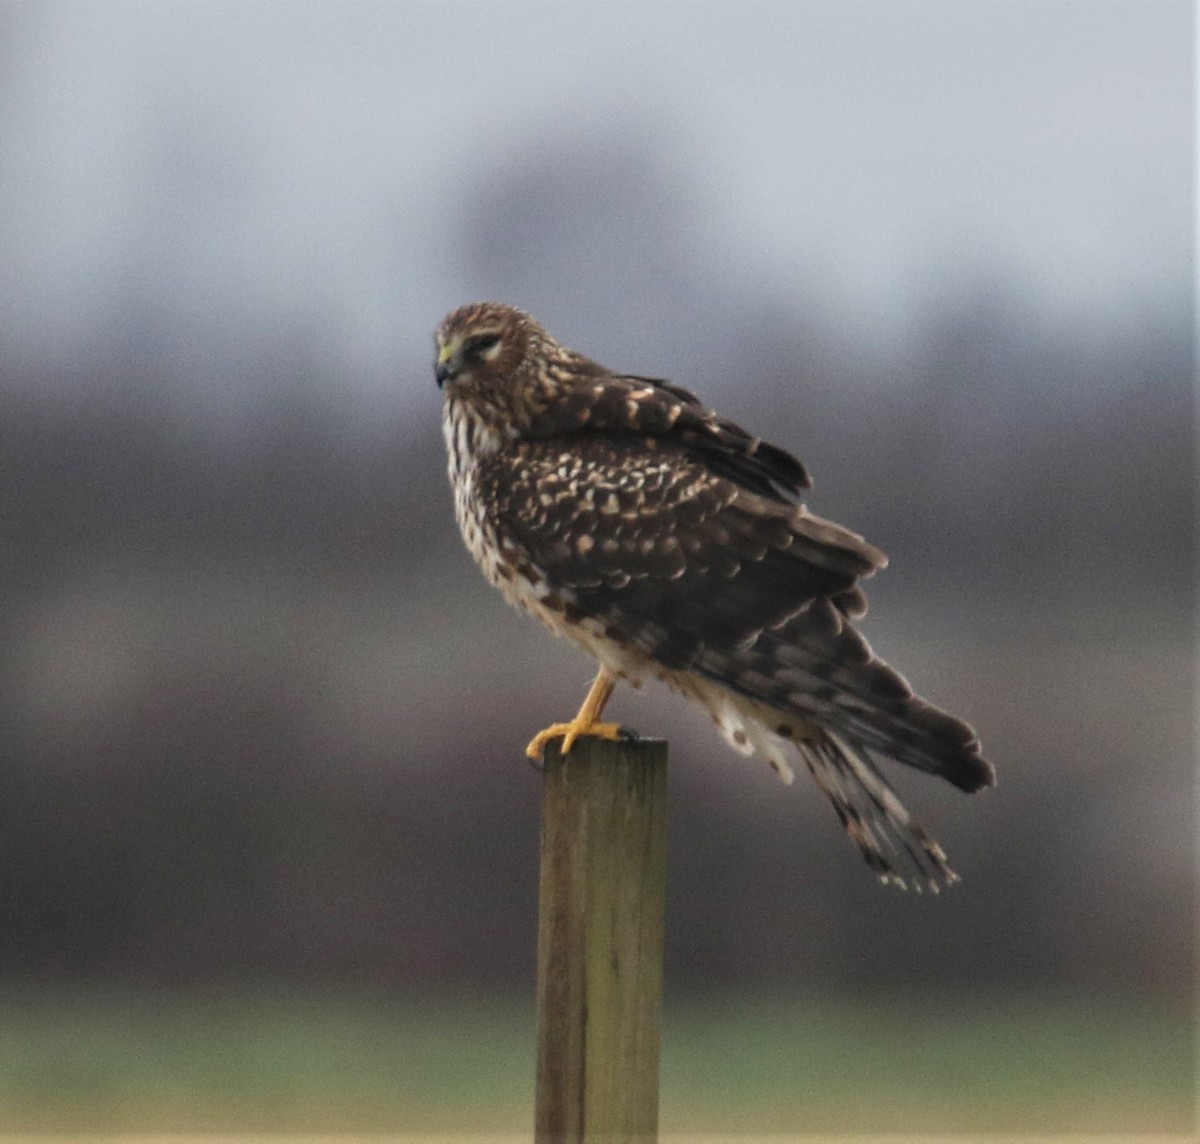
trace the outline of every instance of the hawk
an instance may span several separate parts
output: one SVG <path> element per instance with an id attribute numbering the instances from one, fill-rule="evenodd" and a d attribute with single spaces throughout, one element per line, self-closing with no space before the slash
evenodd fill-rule
<path id="1" fill-rule="evenodd" d="M 707 408 L 690 391 L 668 381 L 617 373 L 559 344 L 529 314 L 492 301 L 460 307 L 445 317 L 436 333 L 436 381 L 444 391 L 443 425 L 457 520 L 468 550 L 503 597 L 595 656 L 600 670 L 575 718 L 540 731 L 526 748 L 533 759 L 556 737 L 565 755 L 579 735 L 616 739 L 622 729 L 600 719 L 616 683 L 657 678 L 704 709 L 736 752 L 762 755 L 784 782 L 793 781 L 788 750 L 795 750 L 872 869 L 886 883 L 936 890 L 957 880 L 939 844 L 906 812 L 874 760 L 885 757 L 943 778 L 968 793 L 995 783 L 973 728 L 916 696 L 904 678 L 876 656 L 853 624 L 867 609 L 860 582 L 886 565 L 885 555 L 852 531 L 809 512 L 800 499 L 811 481 L 799 460 Z"/>

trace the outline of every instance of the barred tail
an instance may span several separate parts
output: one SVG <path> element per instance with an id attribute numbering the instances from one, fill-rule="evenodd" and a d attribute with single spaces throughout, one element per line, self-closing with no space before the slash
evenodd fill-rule
<path id="1" fill-rule="evenodd" d="M 847 833 L 882 882 L 920 891 L 927 889 L 935 893 L 959 880 L 938 843 L 912 819 L 869 756 L 837 733 L 826 729 L 817 737 L 795 743 L 819 787 L 830 800 Z"/>

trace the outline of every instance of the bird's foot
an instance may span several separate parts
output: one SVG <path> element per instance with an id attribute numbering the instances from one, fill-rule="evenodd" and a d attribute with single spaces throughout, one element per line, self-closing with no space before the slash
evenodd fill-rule
<path id="1" fill-rule="evenodd" d="M 525 753 L 532 760 L 539 760 L 546 745 L 555 738 L 562 738 L 561 755 L 566 756 L 570 752 L 577 738 L 581 736 L 599 738 L 611 741 L 621 741 L 629 735 L 629 729 L 617 724 L 596 722 L 586 723 L 578 720 L 567 723 L 555 723 L 539 732 L 527 745 Z"/>

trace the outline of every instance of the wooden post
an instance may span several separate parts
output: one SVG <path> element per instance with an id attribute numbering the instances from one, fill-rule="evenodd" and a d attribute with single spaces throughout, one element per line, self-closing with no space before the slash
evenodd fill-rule
<path id="1" fill-rule="evenodd" d="M 651 1144 L 657 1137 L 665 875 L 665 811 L 667 744 L 662 741 L 613 742 L 580 738 L 564 761 L 556 741 L 546 749 L 543 780 L 537 976 L 538 1050 L 535 1125 L 535 1144 Z"/>

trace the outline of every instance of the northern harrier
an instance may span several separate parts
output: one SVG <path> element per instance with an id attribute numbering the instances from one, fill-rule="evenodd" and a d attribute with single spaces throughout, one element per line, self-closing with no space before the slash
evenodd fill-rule
<path id="1" fill-rule="evenodd" d="M 995 782 L 973 728 L 915 696 L 902 676 L 877 658 L 851 622 L 867 611 L 859 581 L 885 566 L 885 555 L 852 532 L 806 511 L 800 496 L 811 485 L 802 463 L 703 406 L 691 392 L 667 381 L 618 374 L 560 345 L 530 316 L 506 305 L 481 302 L 450 312 L 437 331 L 436 379 L 445 392 L 443 423 L 458 522 L 470 553 L 506 599 L 580 645 L 600 662 L 600 671 L 574 720 L 542 730 L 526 748 L 533 759 L 558 736 L 565 754 L 579 735 L 617 738 L 619 727 L 599 720 L 616 682 L 656 677 L 706 710 L 736 752 L 762 754 L 785 783 L 792 780 L 787 748 L 794 747 L 864 856 L 884 882 L 936 889 L 957 880 L 941 848 L 906 812 L 872 758 L 892 758 L 974 792 Z"/>

